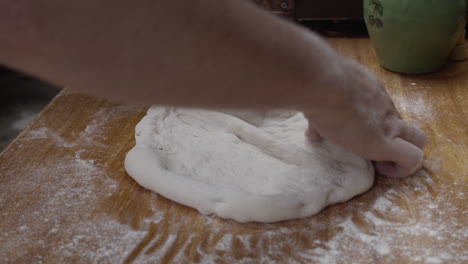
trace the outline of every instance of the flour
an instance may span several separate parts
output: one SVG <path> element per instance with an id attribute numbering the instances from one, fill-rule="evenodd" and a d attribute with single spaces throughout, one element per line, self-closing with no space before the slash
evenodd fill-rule
<path id="1" fill-rule="evenodd" d="M 125 164 L 127 170 L 132 177 L 143 186 L 175 201 L 195 208 L 205 214 L 213 213 L 224 218 L 234 219 L 241 222 L 255 221 L 270 222 L 306 217 L 317 213 L 327 205 L 345 201 L 369 189 L 373 182 L 373 166 L 359 157 L 336 146 L 329 142 L 311 143 L 304 135 L 307 128 L 307 121 L 301 112 L 288 111 L 224 113 L 215 111 L 153 107 L 138 125 L 136 129 L 136 147 L 128 153 Z"/>
<path id="2" fill-rule="evenodd" d="M 468 239 L 468 210 L 465 206 L 468 192 L 466 182 L 459 177 L 447 177 L 446 171 L 442 174 L 441 153 L 435 150 L 429 151 L 423 170 L 408 179 L 393 179 L 378 177 L 372 190 L 344 204 L 335 205 L 314 216 L 297 220 L 270 224 L 248 223 L 241 224 L 233 221 L 198 214 L 175 203 L 169 203 L 156 194 L 150 194 L 137 202 L 147 201 L 147 204 L 137 204 L 130 197 L 127 202 L 153 213 L 145 215 L 132 215 L 133 210 L 113 204 L 109 211 L 92 217 L 93 207 L 101 203 L 103 199 L 114 200 L 113 196 L 129 193 L 139 195 L 145 191 L 136 184 L 129 184 L 132 190 L 122 190 L 122 179 L 114 179 L 115 171 L 106 171 L 106 162 L 109 158 L 109 143 L 105 144 L 106 129 L 117 124 L 112 123 L 132 112 L 131 108 L 115 106 L 106 107 L 91 117 L 89 123 L 78 133 L 71 136 L 51 128 L 37 120 L 33 127 L 16 142 L 13 147 L 23 146 L 21 151 L 27 151 L 43 141 L 60 150 L 60 155 L 49 159 L 31 160 L 29 166 L 35 168 L 34 175 L 20 175 L 20 169 L 1 165 L 6 174 L 0 175 L 1 179 L 27 177 L 20 189 L 14 181 L 2 181 L 3 188 L 15 190 L 13 198 L 0 192 L 0 206 L 17 206 L 23 210 L 9 213 L 0 210 L 0 258 L 3 263 L 69 263 L 73 262 L 92 263 L 190 263 L 193 258 L 196 263 L 305 263 L 328 264 L 353 263 L 439 263 L 462 264 L 468 263 L 468 250 L 466 246 Z M 430 103 L 413 108 L 407 101 L 407 114 L 431 117 L 436 114 Z M 86 204 L 90 211 L 78 212 L 75 208 L 82 208 L 79 203 Z M 26 200 L 23 192 L 34 193 L 33 199 Z M 435 140 L 446 142 L 445 138 L 435 134 Z M 67 210 L 57 210 L 57 205 L 67 205 Z M 99 147 L 90 149 L 94 142 Z M 76 144 L 80 140 L 84 145 Z M 100 155 L 93 155 L 96 150 Z"/>
<path id="3" fill-rule="evenodd" d="M 125 113 L 133 110 L 129 107 L 112 107 L 103 109 L 91 116 L 91 121 L 81 132 L 66 139 L 58 132 L 44 124 L 42 120 L 37 120 L 32 129 L 24 133 L 16 142 L 14 147 L 21 148 L 35 148 L 37 141 L 48 141 L 51 149 L 63 150 L 58 154 L 49 155 L 34 164 L 33 175 L 20 175 L 15 168 L 1 168 L 9 173 L 1 176 L 5 179 L 25 178 L 29 180 L 18 181 L 14 180 L 1 182 L 4 189 L 16 190 L 13 197 L 3 196 L 0 192 L 0 205 L 17 206 L 24 209 L 7 213 L 2 211 L 0 215 L 0 257 L 2 263 L 16 263 L 20 262 L 37 263 L 43 263 L 43 256 L 39 255 L 31 257 L 28 261 L 20 261 L 22 253 L 18 253 L 17 249 L 22 248 L 25 252 L 39 250 L 54 255 L 75 257 L 79 254 L 84 262 L 97 262 L 110 256 L 105 256 L 104 251 L 111 252 L 113 258 L 121 258 L 120 254 L 115 255 L 115 249 L 131 251 L 135 243 L 144 237 L 146 232 L 142 231 L 131 231 L 113 219 L 102 217 L 91 220 L 90 215 L 78 213 L 75 209 L 85 204 L 90 205 L 99 203 L 98 197 L 111 195 L 117 188 L 116 181 L 109 176 L 103 166 L 104 161 L 98 158 L 94 158 L 95 152 L 106 152 L 110 148 L 99 142 L 104 139 L 105 127 Z M 80 245 L 87 241 L 92 244 L 89 248 L 90 252 L 84 252 Z M 59 248 L 50 247 L 53 241 L 58 239 L 62 241 Z M 3 225 L 18 226 L 5 232 Z M 68 223 L 81 219 L 76 226 L 70 227 Z M 70 237 L 73 232 L 79 235 Z M 96 150 L 88 151 L 91 146 Z M 99 234 L 91 237 L 90 233 Z M 100 242 L 96 245 L 96 238 Z M 26 193 L 35 195 L 22 195 Z"/>

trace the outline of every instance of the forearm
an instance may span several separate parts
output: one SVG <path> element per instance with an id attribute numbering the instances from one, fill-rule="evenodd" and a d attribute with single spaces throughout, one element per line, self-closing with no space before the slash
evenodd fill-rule
<path id="1" fill-rule="evenodd" d="M 236 0 L 164 1 L 62 1 L 53 0 L 48 1 L 17 0 L 2 10 L 11 10 L 4 18 L 0 39 L 0 62 L 56 83 L 81 91 L 118 100 L 156 104 L 164 104 L 206 107 L 301 107 L 315 102 L 301 99 L 304 89 L 317 89 L 316 93 L 311 93 L 317 102 L 323 101 L 325 94 L 316 87 L 323 87 L 334 78 L 336 55 L 320 38 L 290 23 L 280 20 L 247 2 Z"/>

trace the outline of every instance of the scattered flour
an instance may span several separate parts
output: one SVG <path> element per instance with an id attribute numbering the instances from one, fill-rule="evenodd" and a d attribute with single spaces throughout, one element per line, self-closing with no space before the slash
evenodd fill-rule
<path id="1" fill-rule="evenodd" d="M 149 214 L 136 216 L 131 214 L 131 207 L 111 207 L 107 214 L 93 215 L 93 208 L 99 206 L 104 196 L 112 202 L 113 196 L 125 193 L 119 192 L 120 184 L 106 170 L 105 160 L 99 159 L 99 153 L 107 153 L 110 147 L 104 143 L 106 126 L 123 114 L 135 111 L 129 108 L 109 107 L 95 114 L 87 127 L 67 141 L 59 133 L 39 124 L 35 129 L 27 133 L 18 144 L 28 146 L 40 140 L 52 140 L 53 147 L 65 150 L 72 155 L 63 155 L 35 162 L 35 174 L 20 186 L 14 181 L 3 182 L 5 188 L 15 190 L 13 198 L 0 193 L 0 205 L 13 204 L 24 211 L 0 211 L 0 257 L 3 263 L 27 262 L 32 263 L 65 263 L 73 261 L 87 263 L 187 263 L 189 254 L 198 263 L 353 263 L 468 263 L 468 225 L 468 208 L 459 206 L 467 201 L 467 182 L 439 177 L 436 173 L 441 167 L 437 151 L 427 158 L 426 168 L 413 177 L 406 179 L 378 178 L 375 187 L 369 192 L 347 203 L 330 207 L 317 216 L 275 224 L 238 223 L 211 216 L 200 215 L 195 220 L 174 212 L 180 205 L 161 202 L 159 196 L 150 193 L 144 200 L 151 200 L 145 205 L 133 204 L 149 209 Z M 406 111 L 420 118 L 432 118 L 431 106 L 416 100 L 414 104 L 405 104 Z M 16 178 L 15 168 L 4 169 L 12 175 L 1 175 L 6 178 Z M 75 211 L 88 205 L 91 209 L 85 213 Z M 205 230 L 199 234 L 192 231 L 194 225 Z M 24 193 L 35 193 L 34 199 L 25 199 Z M 89 146 L 97 146 L 97 153 L 90 153 Z M 38 252 L 38 254 L 25 256 L 26 252 Z M 15 227 L 7 230 L 3 226 Z M 16 252 L 19 247 L 23 252 Z"/>
<path id="2" fill-rule="evenodd" d="M 64 149 L 38 161 L 34 161 L 34 175 L 24 175 L 29 181 L 19 181 L 13 180 L 23 175 L 17 175 L 16 168 L 1 168 L 8 173 L 1 176 L 11 180 L 2 181 L 3 188 L 15 190 L 13 197 L 0 195 L 0 204 L 13 204 L 23 211 L 0 211 L 0 242 L 0 257 L 2 263 L 11 263 L 24 262 L 18 260 L 17 249 L 22 248 L 26 252 L 44 248 L 44 252 L 66 253 L 70 252 L 69 256 L 80 256 L 90 260 L 84 262 L 98 262 L 106 256 L 98 254 L 106 250 L 114 253 L 113 257 L 117 259 L 123 258 L 121 254 L 116 254 L 112 250 L 118 249 L 122 250 L 128 244 L 128 251 L 132 250 L 133 246 L 145 236 L 146 232 L 128 230 L 128 226 L 120 224 L 113 219 L 108 219 L 104 217 L 94 217 L 87 212 L 84 216 L 73 209 L 84 205 L 95 206 L 101 202 L 98 197 L 108 197 L 116 191 L 118 186 L 116 181 L 110 176 L 104 167 L 105 160 L 96 155 L 100 152 L 106 152 L 110 147 L 102 143 L 105 138 L 106 126 L 117 120 L 127 113 L 134 113 L 142 110 L 134 107 L 117 106 L 102 109 L 91 117 L 91 121 L 81 133 L 73 136 L 71 140 L 66 140 L 39 120 L 35 127 L 22 136 L 15 144 L 20 148 L 24 146 L 35 147 L 35 142 L 43 140 L 51 143 L 51 148 Z M 84 252 L 79 243 L 92 240 L 94 244 L 97 240 L 103 243 L 86 247 L 93 252 Z M 42 263 L 45 256 L 38 255 L 27 261 L 31 263 Z M 47 248 L 56 239 L 61 239 L 61 248 Z M 4 226 L 17 226 L 17 228 L 5 231 Z M 83 234 L 72 237 L 63 236 L 67 234 Z M 90 151 L 90 145 L 96 150 Z M 75 225 L 69 226 L 73 221 Z"/>
<path id="3" fill-rule="evenodd" d="M 214 248 L 215 250 L 219 250 L 228 251 L 231 249 L 232 242 L 233 236 L 232 238 L 232 234 L 226 233 L 222 238 L 216 245 Z"/>
<path id="4" fill-rule="evenodd" d="M 187 224 L 184 219 L 179 217 L 171 219 L 173 235 L 185 242 L 183 247 L 177 249 L 178 255 L 177 260 L 188 259 L 179 253 L 188 250 L 185 246 L 190 244 L 185 236 L 189 233 L 190 240 L 200 236 L 212 246 L 208 247 L 201 242 L 196 244 L 195 251 L 201 263 L 348 263 L 347 258 L 365 260 L 358 263 L 396 263 L 400 261 L 407 263 L 466 263 L 468 259 L 468 251 L 464 245 L 468 238 L 468 229 L 462 220 L 467 211 L 459 212 L 457 204 L 466 199 L 466 193 L 461 191 L 461 187 L 452 187 L 448 181 L 441 185 L 435 185 L 434 180 L 441 181 L 445 179 L 435 179 L 423 169 L 411 179 L 380 179 L 373 192 L 364 195 L 368 200 L 375 201 L 370 204 L 360 202 L 359 198 L 345 205 L 338 205 L 338 214 L 328 217 L 321 215 L 304 219 L 276 224 L 247 224 L 243 226 L 237 222 L 208 218 L 203 218 L 207 230 L 206 234 L 193 233 L 183 227 Z M 140 254 L 133 260 L 138 263 L 148 263 L 155 262 L 168 263 L 175 262 L 176 258 L 171 259 L 166 247 L 161 247 L 148 254 Z M 166 237 L 163 245 L 174 242 L 174 237 Z M 440 204 L 444 205 L 443 212 L 437 210 Z M 164 238 L 156 235 L 154 243 Z M 324 240 L 324 232 L 328 233 Z M 165 216 L 166 221 L 171 217 Z M 442 186 L 437 190 L 433 189 Z"/>
<path id="5" fill-rule="evenodd" d="M 400 112 L 410 114 L 409 118 L 413 119 L 412 122 L 416 121 L 427 122 L 434 119 L 436 113 L 433 113 L 433 109 L 435 109 L 429 102 L 429 101 L 419 94 L 416 96 L 411 97 L 411 100 L 407 100 L 407 94 L 403 95 L 391 95 L 395 103 L 397 108 Z M 425 92 L 422 93 L 425 95 Z"/>

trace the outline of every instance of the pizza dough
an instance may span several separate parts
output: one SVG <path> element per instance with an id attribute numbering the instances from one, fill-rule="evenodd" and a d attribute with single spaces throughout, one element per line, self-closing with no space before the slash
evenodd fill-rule
<path id="1" fill-rule="evenodd" d="M 161 107 L 156 106 L 151 108 L 136 128 L 136 146 L 127 154 L 125 165 L 127 172 L 141 185 L 179 203 L 195 208 L 204 214 L 212 214 L 242 222 L 272 222 L 312 216 L 328 205 L 345 201 L 369 189 L 373 183 L 374 170 L 371 163 L 329 142 L 310 143 L 304 135 L 308 123 L 302 113 L 291 111 L 247 112 L 225 111 L 221 112 L 203 110 Z"/>

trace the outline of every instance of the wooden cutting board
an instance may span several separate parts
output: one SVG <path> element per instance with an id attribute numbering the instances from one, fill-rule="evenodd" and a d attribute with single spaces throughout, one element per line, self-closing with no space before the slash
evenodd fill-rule
<path id="1" fill-rule="evenodd" d="M 50 103 L 42 112 L 0 156 L 0 263 L 468 263 L 467 193 L 468 167 L 468 62 L 450 64 L 440 73 L 429 75 L 401 75 L 389 72 L 379 67 L 368 39 L 330 39 L 331 43 L 343 54 L 358 60 L 375 72 L 384 83 L 404 117 L 421 126 L 430 136 L 424 168 L 408 179 L 394 179 L 377 177 L 375 185 L 370 191 L 346 203 L 330 206 L 318 215 L 298 220 L 272 224 L 249 223 L 243 224 L 210 216 L 205 216 L 192 209 L 170 201 L 141 187 L 127 175 L 123 166 L 124 156 L 134 144 L 134 128 L 144 114 L 145 108 L 114 104 L 65 90 Z"/>

